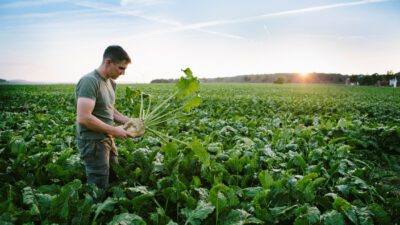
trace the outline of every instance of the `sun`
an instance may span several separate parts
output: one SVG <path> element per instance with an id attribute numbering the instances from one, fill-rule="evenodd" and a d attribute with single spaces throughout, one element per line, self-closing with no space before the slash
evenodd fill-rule
<path id="1" fill-rule="evenodd" d="M 297 74 L 304 78 L 308 77 L 310 73 L 308 72 L 298 72 Z"/>
<path id="2" fill-rule="evenodd" d="M 310 81 L 310 75 L 312 74 L 311 72 L 299 71 L 300 72 L 296 72 L 297 76 L 299 81 L 303 83 L 306 83 Z"/>

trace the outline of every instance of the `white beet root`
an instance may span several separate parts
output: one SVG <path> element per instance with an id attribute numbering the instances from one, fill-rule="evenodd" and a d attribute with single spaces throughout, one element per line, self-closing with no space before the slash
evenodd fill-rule
<path id="1" fill-rule="evenodd" d="M 132 134 L 132 136 L 136 137 L 143 136 L 143 135 L 145 132 L 145 128 L 143 120 L 142 120 L 138 118 L 132 118 L 131 120 L 126 123 L 122 126 L 124 130 L 125 130 Z"/>

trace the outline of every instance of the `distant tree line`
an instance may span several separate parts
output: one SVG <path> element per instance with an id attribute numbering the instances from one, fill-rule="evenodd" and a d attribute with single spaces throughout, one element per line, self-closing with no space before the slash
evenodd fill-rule
<path id="1" fill-rule="evenodd" d="M 390 80 L 397 79 L 397 81 L 400 81 L 400 72 L 396 73 L 395 73 L 392 71 L 388 71 L 387 74 L 381 75 L 380 75 L 376 73 L 368 76 L 360 75 L 354 75 L 350 76 L 350 82 L 353 83 L 357 83 L 360 85 L 373 85 L 384 86 L 388 86 L 390 82 Z"/>
<path id="2" fill-rule="evenodd" d="M 179 80 L 175 79 L 155 79 L 150 82 L 151 83 L 175 83 Z"/>
<path id="3" fill-rule="evenodd" d="M 319 83 L 342 84 L 370 85 L 388 86 L 390 81 L 395 78 L 400 82 L 400 72 L 396 73 L 389 71 L 385 74 L 381 74 L 363 75 L 364 74 L 356 75 L 346 75 L 334 73 L 310 73 L 306 75 L 302 75 L 297 73 L 284 73 L 266 74 L 246 75 L 242 75 L 231 77 L 205 78 L 201 78 L 200 81 L 204 83 L 274 83 L 278 84 L 289 83 Z M 151 81 L 151 83 L 173 83 L 177 82 L 177 79 L 156 79 Z"/>

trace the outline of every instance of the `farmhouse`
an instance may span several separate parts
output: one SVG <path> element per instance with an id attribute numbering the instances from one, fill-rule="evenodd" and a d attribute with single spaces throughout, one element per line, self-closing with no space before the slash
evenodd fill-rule
<path id="1" fill-rule="evenodd" d="M 396 87 L 397 87 L 397 78 L 396 77 L 393 79 L 389 80 L 389 86 Z"/>

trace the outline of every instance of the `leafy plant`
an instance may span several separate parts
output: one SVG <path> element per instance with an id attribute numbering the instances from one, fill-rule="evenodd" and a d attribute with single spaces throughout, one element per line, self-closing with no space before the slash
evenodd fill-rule
<path id="1" fill-rule="evenodd" d="M 202 102 L 202 98 L 194 93 L 199 90 L 200 85 L 199 80 L 195 77 L 194 77 L 190 68 L 186 68 L 188 69 L 182 70 L 185 74 L 185 76 L 181 77 L 176 84 L 177 90 L 163 101 L 155 106 L 152 106 L 151 95 L 145 94 L 139 91 L 140 93 L 140 103 L 139 116 L 138 118 L 144 121 L 145 129 L 159 137 L 163 140 L 168 142 L 169 139 L 174 140 L 180 143 L 187 144 L 179 140 L 165 134 L 157 130 L 157 126 L 171 120 L 171 117 L 176 117 L 176 114 L 180 114 L 184 112 L 188 112 L 194 108 L 199 106 Z M 133 97 L 138 95 L 138 91 L 130 91 L 127 86 L 126 93 L 126 97 L 131 100 Z M 183 100 L 182 105 L 178 107 L 173 109 L 173 104 L 170 103 L 174 99 L 179 99 Z M 145 96 L 148 100 L 146 107 L 144 100 Z"/>

